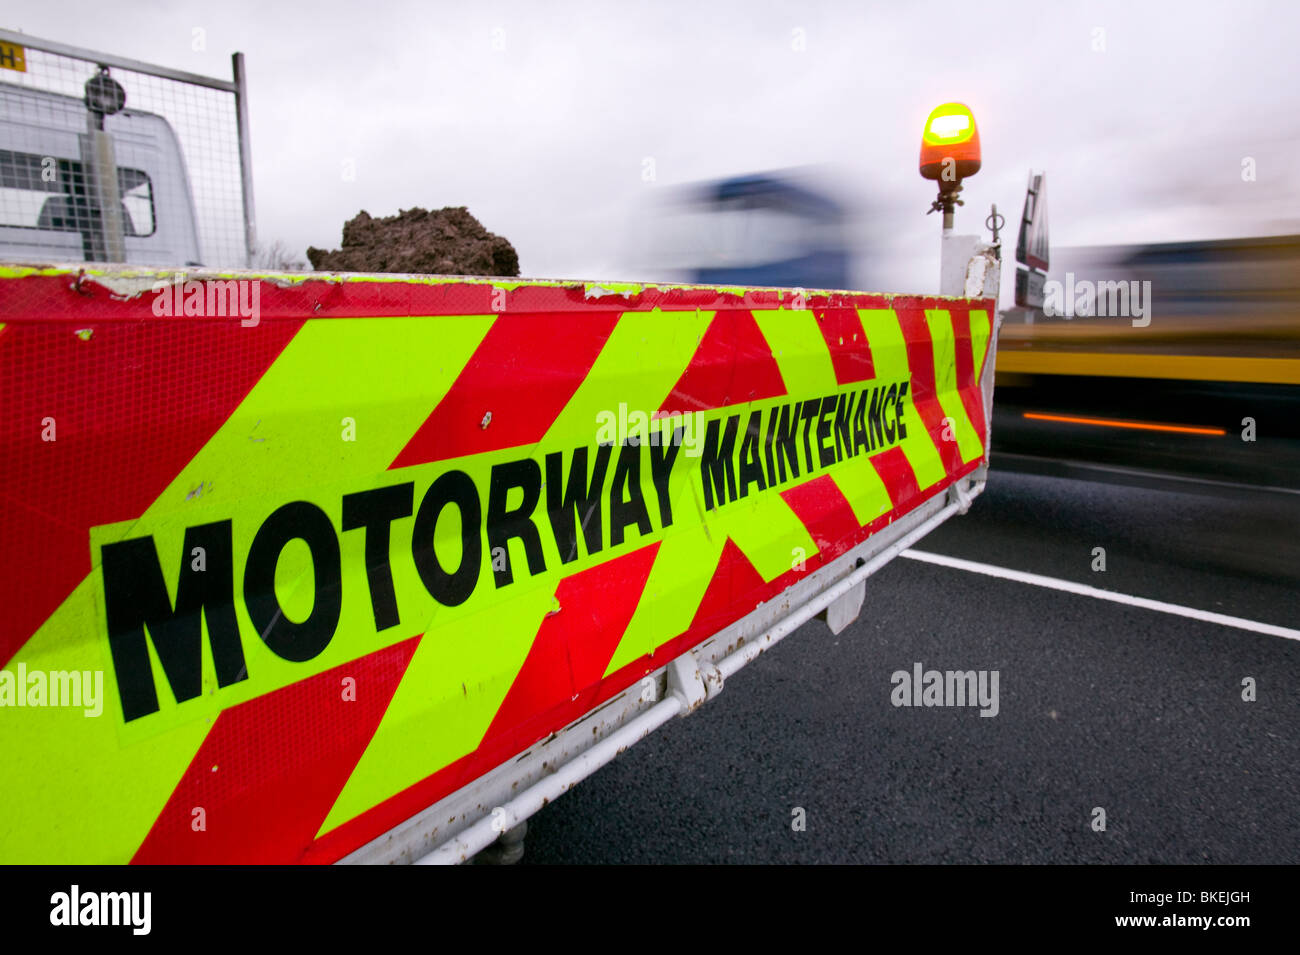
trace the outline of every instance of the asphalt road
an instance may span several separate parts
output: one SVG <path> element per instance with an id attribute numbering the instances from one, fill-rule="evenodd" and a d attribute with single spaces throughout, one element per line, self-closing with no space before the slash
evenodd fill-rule
<path id="1" fill-rule="evenodd" d="M 722 694 L 686 719 L 674 720 L 530 820 L 524 863 L 1097 863 L 1299 863 L 1300 847 L 1300 641 L 899 558 L 871 578 L 860 619 L 837 637 L 814 620 L 731 679 Z M 973 509 L 922 540 L 919 549 L 1295 629 L 1300 628 L 1300 498 L 1227 499 L 996 472 Z M 981 718 L 977 707 L 895 707 L 891 673 L 923 669 L 999 671 L 997 716 Z M 1105 547 L 1106 570 L 1093 571 L 1095 547 Z M 1243 678 L 1255 680 L 1256 700 L 1243 701 Z"/>

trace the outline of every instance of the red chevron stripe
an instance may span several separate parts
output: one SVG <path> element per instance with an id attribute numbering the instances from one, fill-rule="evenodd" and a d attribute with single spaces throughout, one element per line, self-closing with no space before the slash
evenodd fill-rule
<path id="1" fill-rule="evenodd" d="M 823 561 L 829 561 L 845 552 L 857 543 L 857 533 L 861 527 L 848 501 L 833 478 L 827 474 L 780 492 L 782 498 L 809 532 Z"/>
<path id="2" fill-rule="evenodd" d="M 872 455 L 869 459 L 888 491 L 893 507 L 894 519 L 900 516 L 914 504 L 921 491 L 913 469 L 901 446 L 896 446 Z"/>
<path id="3" fill-rule="evenodd" d="M 261 864 L 301 861 L 379 725 L 421 639 L 416 636 L 221 712 L 132 861 L 141 864 Z M 345 677 L 354 679 L 355 700 L 344 699 Z M 205 829 L 196 830 L 196 809 L 202 809 Z"/>
<path id="4" fill-rule="evenodd" d="M 562 579 L 557 586 L 555 597 L 560 609 L 547 615 L 540 626 L 529 653 L 484 737 L 485 742 L 507 734 L 516 740 L 519 748 L 542 737 L 555 725 L 551 717 L 556 707 L 576 705 L 579 713 L 585 711 L 634 614 L 660 546 L 656 542 Z"/>
<path id="5" fill-rule="evenodd" d="M 0 532 L 0 662 L 6 663 L 92 570 L 89 528 L 135 518 L 144 512 L 228 418 L 304 322 L 264 320 L 246 329 L 237 321 L 152 320 L 145 322 L 98 321 L 98 303 L 69 302 L 66 281 L 60 298 L 46 306 L 57 320 L 59 308 L 85 309 L 77 326 L 91 331 L 85 340 L 64 322 L 8 325 L 0 335 L 0 406 L 5 412 L 0 418 L 0 504 L 5 512 Z M 46 419 L 54 419 L 55 441 L 42 441 Z"/>
<path id="6" fill-rule="evenodd" d="M 686 644 L 691 646 L 751 611 L 766 597 L 767 584 L 749 559 L 732 540 L 728 537 L 716 567 L 687 632 Z"/>
<path id="7" fill-rule="evenodd" d="M 951 476 L 962 464 L 959 448 L 955 439 L 945 440 L 943 436 L 945 414 L 938 399 L 935 377 L 933 344 L 922 307 L 909 305 L 896 308 L 906 344 L 911 377 L 911 397 L 926 430 L 939 453 L 945 472 Z"/>
<path id="8" fill-rule="evenodd" d="M 858 312 L 852 308 L 830 308 L 816 310 L 818 328 L 827 344 L 838 383 L 842 385 L 874 379 L 875 375 L 873 357 Z"/>
<path id="9" fill-rule="evenodd" d="M 700 411 L 785 395 L 786 389 L 780 371 L 769 346 L 751 312 L 747 310 L 734 309 L 716 312 L 687 367 L 662 405 L 658 414 Z"/>
<path id="10" fill-rule="evenodd" d="M 538 443 L 586 377 L 620 317 L 620 312 L 588 310 L 545 314 L 504 314 L 499 316 L 445 396 L 389 467 L 399 468 Z"/>
<path id="11" fill-rule="evenodd" d="M 958 392 L 964 408 L 982 444 L 986 444 L 987 435 L 983 399 L 974 365 L 973 347 L 968 306 L 953 306 L 950 310 L 955 339 L 956 364 Z"/>

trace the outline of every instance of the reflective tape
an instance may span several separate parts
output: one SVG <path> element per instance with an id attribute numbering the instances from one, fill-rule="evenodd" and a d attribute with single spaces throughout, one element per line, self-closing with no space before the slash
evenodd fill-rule
<path id="1" fill-rule="evenodd" d="M 988 450 L 981 390 L 992 302 L 735 289 L 360 276 L 165 274 L 0 269 L 4 526 L 0 528 L 0 598 L 11 611 L 0 624 L 0 752 L 11 778 L 0 858 L 12 862 L 332 862 L 590 710 L 912 509 L 982 463 Z M 210 314 L 207 284 L 257 281 L 258 314 Z M 64 703 L 71 674 L 101 674 L 100 715 Z"/>

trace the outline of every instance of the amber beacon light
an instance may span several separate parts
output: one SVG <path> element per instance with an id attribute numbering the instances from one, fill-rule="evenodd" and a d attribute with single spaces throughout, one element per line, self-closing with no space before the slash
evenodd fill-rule
<path id="1" fill-rule="evenodd" d="M 962 103 L 948 103 L 935 108 L 928 117 L 923 132 L 920 156 L 920 173 L 924 178 L 943 182 L 958 181 L 979 172 L 981 163 L 979 134 L 973 113 Z"/>
<path id="2" fill-rule="evenodd" d="M 981 163 L 979 134 L 973 113 L 965 104 L 953 102 L 941 105 L 932 111 L 927 119 L 923 130 L 919 166 L 921 177 L 938 182 L 938 194 L 929 211 L 942 211 L 944 231 L 951 230 L 955 206 L 964 204 L 956 195 L 961 191 L 961 181 L 979 171 Z"/>

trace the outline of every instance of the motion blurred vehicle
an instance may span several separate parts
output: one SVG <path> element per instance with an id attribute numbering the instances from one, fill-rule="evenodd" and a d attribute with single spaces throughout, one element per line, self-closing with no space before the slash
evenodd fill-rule
<path id="1" fill-rule="evenodd" d="M 1052 278 L 1068 289 L 1090 282 L 1150 283 L 1146 317 L 1136 319 L 1123 315 L 1073 317 L 1045 315 L 1042 310 L 1009 310 L 1004 317 L 997 367 L 993 467 L 1145 483 L 1186 482 L 1271 488 L 1300 493 L 1300 235 L 1054 251 Z"/>
<path id="2" fill-rule="evenodd" d="M 754 174 L 680 187 L 660 213 L 653 254 L 654 265 L 679 280 L 703 284 L 760 286 L 839 290 L 852 287 L 848 225 L 850 214 L 847 205 L 832 196 L 830 187 L 813 183 L 796 174 L 771 172 Z"/>

